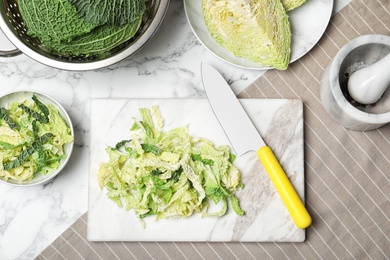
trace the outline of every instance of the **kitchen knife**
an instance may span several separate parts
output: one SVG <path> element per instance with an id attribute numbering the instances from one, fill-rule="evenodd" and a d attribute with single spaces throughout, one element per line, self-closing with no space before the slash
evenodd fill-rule
<path id="1" fill-rule="evenodd" d="M 201 68 L 201 72 L 203 83 L 208 99 L 213 111 L 226 134 L 237 156 L 241 155 L 249 151 L 256 151 L 259 158 L 286 206 L 296 225 L 300 228 L 306 228 L 311 224 L 312 220 L 302 201 L 270 148 L 265 143 L 233 92 L 230 87 L 219 72 L 208 64 L 202 63 Z"/>

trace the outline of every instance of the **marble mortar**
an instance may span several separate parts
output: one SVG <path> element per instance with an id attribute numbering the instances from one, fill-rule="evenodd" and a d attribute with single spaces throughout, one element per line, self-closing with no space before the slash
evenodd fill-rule
<path id="1" fill-rule="evenodd" d="M 380 99 L 375 104 L 367 105 L 363 105 L 358 103 L 351 98 L 348 92 L 347 85 L 349 77 L 357 70 L 370 65 L 383 58 L 390 53 L 390 36 L 375 34 L 371 34 L 358 37 L 351 41 L 341 48 L 323 74 L 320 84 L 320 95 L 322 104 L 329 115 L 339 124 L 349 129 L 357 131 L 369 131 L 384 126 L 390 122 L 390 88 L 388 88 Z"/>

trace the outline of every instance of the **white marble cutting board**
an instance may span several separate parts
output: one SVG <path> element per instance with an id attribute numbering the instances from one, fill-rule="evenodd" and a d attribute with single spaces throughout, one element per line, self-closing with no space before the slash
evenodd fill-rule
<path id="1" fill-rule="evenodd" d="M 166 219 L 155 221 L 153 216 L 145 219 L 146 227 L 142 228 L 133 211 L 126 211 L 118 207 L 106 197 L 105 190 L 100 190 L 97 180 L 98 169 L 101 162 L 109 160 L 105 151 L 106 145 L 113 146 L 119 141 L 129 138 L 129 130 L 133 122 L 133 116 L 140 118 L 138 109 L 142 107 L 151 108 L 152 105 L 159 105 L 166 129 L 170 129 L 189 124 L 190 135 L 207 138 L 217 145 L 229 145 L 228 140 L 211 109 L 206 99 L 94 99 L 91 103 L 91 140 L 88 223 L 88 240 L 93 241 L 235 241 L 247 242 L 251 241 L 260 242 L 270 241 L 301 242 L 305 240 L 305 231 L 296 227 L 293 222 L 284 205 L 258 159 L 255 152 L 249 152 L 235 160 L 235 164 L 242 173 L 242 178 L 245 188 L 236 193 L 240 200 L 240 204 L 246 213 L 243 217 L 237 216 L 231 208 L 225 216 L 218 218 L 212 217 L 202 218 L 200 214 L 196 214 L 186 219 Z M 272 99 L 244 99 L 240 101 L 268 145 L 272 148 L 300 196 L 304 199 L 304 164 L 303 107 L 302 100 Z"/>

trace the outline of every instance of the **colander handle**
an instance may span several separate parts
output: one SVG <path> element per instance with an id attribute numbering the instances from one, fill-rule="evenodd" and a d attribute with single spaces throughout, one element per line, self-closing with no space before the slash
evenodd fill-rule
<path id="1" fill-rule="evenodd" d="M 0 50 L 0 57 L 13 57 L 21 54 L 22 52 L 18 49 L 13 49 L 15 50 L 10 50 L 4 51 Z"/>

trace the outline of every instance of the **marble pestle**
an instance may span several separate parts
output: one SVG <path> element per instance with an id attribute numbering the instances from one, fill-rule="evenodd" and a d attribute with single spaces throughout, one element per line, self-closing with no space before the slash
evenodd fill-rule
<path id="1" fill-rule="evenodd" d="M 354 100 L 362 104 L 372 104 L 378 101 L 389 86 L 390 84 L 390 53 L 382 59 L 372 64 L 353 73 L 349 79 L 348 84 L 348 89 L 349 93 Z"/>

